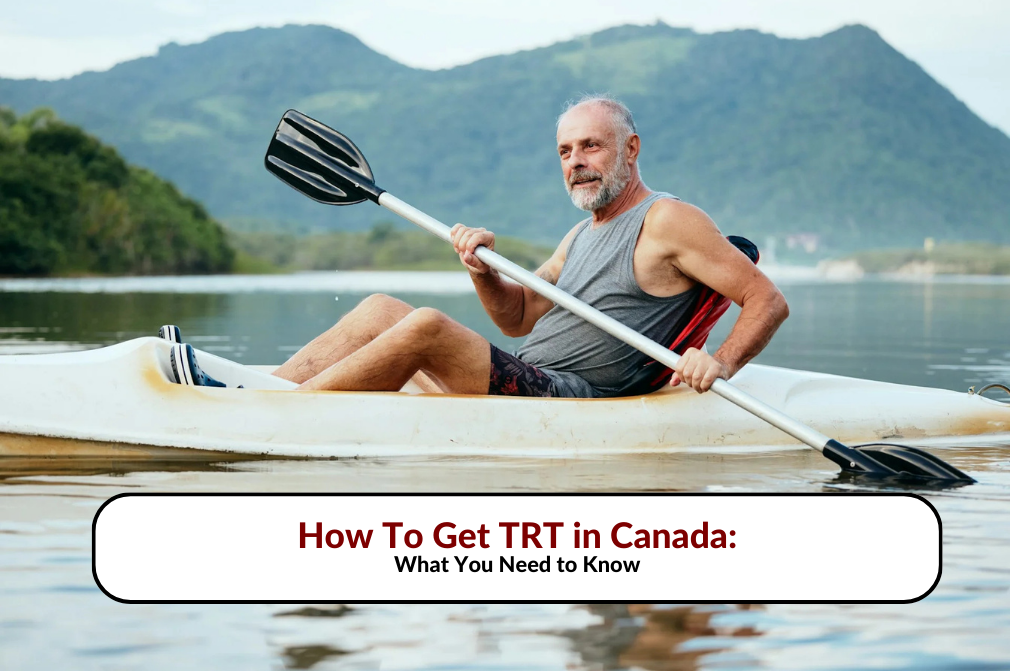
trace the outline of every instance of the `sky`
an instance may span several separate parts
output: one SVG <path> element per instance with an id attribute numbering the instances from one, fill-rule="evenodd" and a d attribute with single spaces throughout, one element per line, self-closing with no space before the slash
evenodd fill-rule
<path id="1" fill-rule="evenodd" d="M 28 2 L 0 1 L 0 77 L 60 79 L 87 70 L 104 70 L 119 62 L 154 53 L 167 42 L 195 43 L 221 32 L 292 23 L 316 23 L 336 26 L 353 34 L 374 49 L 413 67 L 440 68 L 470 62 L 481 57 L 539 47 L 615 25 L 661 21 L 706 33 L 750 27 L 785 37 L 802 38 L 820 35 L 847 24 L 861 23 L 875 29 L 886 41 L 922 67 L 987 122 L 1010 134 L 1010 0 L 626 0 L 617 3 L 598 0 L 425 0 L 280 0 L 35 0 Z"/>

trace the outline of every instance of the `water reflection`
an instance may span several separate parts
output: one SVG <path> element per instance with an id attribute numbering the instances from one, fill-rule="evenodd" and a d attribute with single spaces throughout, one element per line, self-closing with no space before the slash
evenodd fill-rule
<path id="1" fill-rule="evenodd" d="M 39 341 L 74 341 L 88 343 L 105 343 L 152 333 L 151 323 L 155 332 L 167 317 L 192 323 L 212 315 L 226 314 L 232 310 L 229 295 L 197 294 L 192 295 L 162 294 L 153 296 L 139 294 L 5 293 L 0 295 L 0 323 L 4 328 L 0 336 L 15 335 L 19 332 L 36 334 Z"/>
<path id="2" fill-rule="evenodd" d="M 717 625 L 718 616 L 735 611 L 744 612 L 761 608 L 753 605 L 695 607 L 691 606 L 666 606 L 643 604 L 622 604 L 618 605 L 589 605 L 588 610 L 602 619 L 601 623 L 563 633 L 570 640 L 586 666 L 607 671 L 634 668 L 650 671 L 692 671 L 702 667 L 702 658 L 725 649 L 714 637 L 736 637 L 761 635 L 753 626 Z M 702 639 L 713 639 L 707 643 Z"/>
<path id="3" fill-rule="evenodd" d="M 18 456 L 0 456 L 0 483 L 23 484 L 28 477 L 69 475 L 78 476 L 109 475 L 120 476 L 132 473 L 152 472 L 165 473 L 200 472 L 222 472 L 235 470 L 238 464 L 271 460 L 277 458 L 260 455 L 237 455 L 232 453 L 171 448 L 164 448 L 0 433 L 0 455 L 7 452 Z"/>
<path id="4" fill-rule="evenodd" d="M 754 663 L 752 656 L 731 653 L 735 640 L 762 635 L 758 623 L 764 614 L 762 605 L 706 605 L 593 604 L 549 607 L 419 606 L 417 617 L 403 617 L 404 609 L 367 607 L 304 608 L 276 613 L 274 617 L 306 618 L 300 635 L 278 647 L 277 652 L 286 668 L 310 669 L 317 667 L 336 669 L 403 667 L 432 669 L 447 668 L 501 668 L 500 658 L 522 641 L 530 664 L 515 664 L 511 667 L 559 668 L 613 671 L 620 669 L 643 669 L 649 671 L 692 671 L 706 666 L 714 658 Z M 355 637 L 369 620 L 386 619 L 386 632 Z M 569 627 L 556 626 L 568 621 Z"/>
<path id="5" fill-rule="evenodd" d="M 235 470 L 232 465 L 246 459 L 236 460 L 233 455 L 228 455 L 224 459 L 220 456 L 188 460 L 181 460 L 173 458 L 157 459 L 142 459 L 95 457 L 24 458 L 20 457 L 0 457 L 0 483 L 23 484 L 30 478 L 37 476 L 84 476 L 101 475 L 120 476 L 132 473 L 150 472 L 165 473 L 211 472 L 226 472 Z"/>
<path id="6" fill-rule="evenodd" d="M 285 668 L 290 669 L 310 669 L 322 662 L 350 655 L 350 651 L 333 647 L 327 644 L 312 644 L 308 645 L 292 645 L 282 648 L 281 655 Z M 273 617 L 339 618 L 344 617 L 354 610 L 341 604 L 330 607 L 321 607 L 313 606 L 275 613 Z"/>
<path id="7" fill-rule="evenodd" d="M 133 475 L 119 482 L 119 486 L 149 487 L 149 474 L 188 473 L 188 478 L 174 482 L 175 491 L 219 491 L 380 492 L 525 492 L 548 491 L 589 492 L 612 491 L 664 492 L 769 490 L 796 491 L 819 491 L 837 474 L 837 467 L 809 448 L 781 452 L 742 454 L 675 453 L 652 455 L 591 456 L 579 458 L 441 457 L 298 460 L 193 451 L 122 447 L 122 451 L 106 451 L 74 457 L 0 457 L 0 495 L 4 484 L 18 484 L 25 475 Z M 96 476 L 85 481 L 90 484 L 109 482 Z"/>
<path id="8" fill-rule="evenodd" d="M 0 354 L 42 353 L 83 349 L 112 344 L 132 338 L 155 335 L 161 324 L 172 323 L 180 326 L 185 339 L 197 347 L 232 359 L 260 364 L 279 364 L 355 306 L 366 294 L 342 294 L 338 302 L 328 293 L 262 294 L 146 294 L 0 293 Z M 495 345 L 514 350 L 520 341 L 500 335 L 474 295 L 448 296 L 441 294 L 407 293 L 399 296 L 416 306 L 431 306 L 489 336 Z"/>
<path id="9" fill-rule="evenodd" d="M 355 610 L 343 604 L 338 604 L 334 606 L 326 607 L 310 606 L 294 610 L 275 613 L 273 617 L 320 617 L 329 618 L 344 617 Z"/>
<path id="10" fill-rule="evenodd" d="M 325 645 L 310 645 L 308 646 L 294 646 L 285 648 L 283 652 L 283 661 L 285 669 L 311 669 L 319 663 L 349 654 L 347 651 Z"/>

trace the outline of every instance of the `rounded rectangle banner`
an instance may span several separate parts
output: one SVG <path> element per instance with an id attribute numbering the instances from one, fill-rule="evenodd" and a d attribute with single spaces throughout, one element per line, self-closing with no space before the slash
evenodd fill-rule
<path id="1" fill-rule="evenodd" d="M 112 598 L 127 602 L 564 602 L 913 602 L 926 596 L 938 584 L 941 567 L 941 523 L 936 511 L 924 498 L 909 494 L 535 494 L 503 495 L 379 494 L 367 495 L 231 494 L 191 495 L 126 494 L 109 499 L 96 514 L 93 529 L 93 570 L 97 584 Z"/>

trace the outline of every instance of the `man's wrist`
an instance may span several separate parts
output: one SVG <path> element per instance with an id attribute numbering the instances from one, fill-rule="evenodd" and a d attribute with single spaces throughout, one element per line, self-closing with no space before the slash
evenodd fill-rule
<path id="1" fill-rule="evenodd" d="M 727 380 L 736 374 L 742 366 L 738 366 L 735 359 L 731 359 L 717 351 L 712 357 L 723 367 Z"/>
<path id="2" fill-rule="evenodd" d="M 492 268 L 483 273 L 476 271 L 468 267 L 468 271 L 473 281 L 489 284 L 495 284 L 500 283 L 501 280 L 498 271 Z"/>
<path id="3" fill-rule="evenodd" d="M 483 273 L 479 272 L 468 266 L 467 270 L 472 278 L 480 278 L 486 280 L 499 280 L 502 278 L 494 268 L 489 268 L 487 273 Z"/>

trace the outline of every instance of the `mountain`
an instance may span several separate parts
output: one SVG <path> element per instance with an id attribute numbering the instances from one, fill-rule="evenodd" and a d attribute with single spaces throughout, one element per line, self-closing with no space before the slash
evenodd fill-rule
<path id="1" fill-rule="evenodd" d="M 323 26 L 292 26 L 224 34 L 192 46 L 166 45 L 155 55 L 60 81 L 0 80 L 0 103 L 22 111 L 42 105 L 115 145 L 129 161 L 150 167 L 205 203 L 217 218 L 275 223 L 290 229 L 362 229 L 390 216 L 370 205 L 333 209 L 310 202 L 273 178 L 262 168 L 262 155 L 281 113 L 294 107 L 348 134 L 364 151 L 381 186 L 450 224 L 461 221 L 537 241 L 556 242 L 583 214 L 573 208 L 564 191 L 554 148 L 554 122 L 565 100 L 587 91 L 610 91 L 634 111 L 644 144 L 640 165 L 647 184 L 704 207 L 725 231 L 758 237 L 806 232 L 839 249 L 921 243 L 924 237 L 1010 242 L 1010 138 L 978 117 L 916 65 L 865 26 L 848 26 L 817 38 L 793 40 L 749 30 L 704 34 L 659 23 L 649 26 L 622 26 L 543 48 L 490 58 L 435 72 L 407 67 L 377 53 L 346 32 Z"/>

